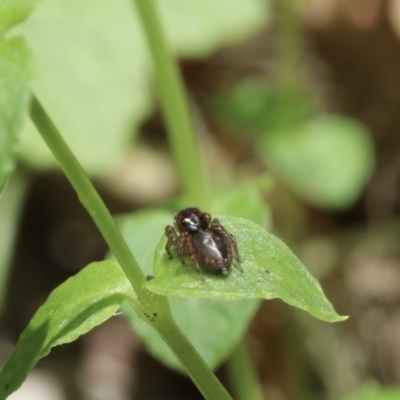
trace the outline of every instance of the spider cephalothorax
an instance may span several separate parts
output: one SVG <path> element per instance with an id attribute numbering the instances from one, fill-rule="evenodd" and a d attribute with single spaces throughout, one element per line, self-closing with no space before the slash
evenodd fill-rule
<path id="1" fill-rule="evenodd" d="M 171 247 L 174 245 L 186 273 L 185 254 L 189 256 L 197 269 L 204 282 L 204 277 L 202 273 L 201 267 L 213 272 L 227 275 L 234 257 L 241 272 L 243 272 L 235 237 L 226 230 L 216 218 L 212 219 L 210 214 L 204 213 L 198 208 L 187 208 L 176 213 L 174 217 L 175 223 L 175 228 L 169 225 L 165 228 L 165 232 L 168 239 L 165 249 L 170 259 L 172 259 Z"/>

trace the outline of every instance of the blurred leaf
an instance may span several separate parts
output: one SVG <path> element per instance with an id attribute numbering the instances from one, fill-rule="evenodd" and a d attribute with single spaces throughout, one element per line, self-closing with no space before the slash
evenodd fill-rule
<path id="1" fill-rule="evenodd" d="M 243 40 L 265 28 L 270 15 L 268 3 L 263 0 L 204 0 L 200 1 L 174 0 L 157 0 L 157 3 L 169 43 L 177 53 L 186 57 L 202 57 L 207 56 L 220 47 L 238 41 Z"/>
<path id="2" fill-rule="evenodd" d="M 263 199 L 258 190 L 255 182 L 246 182 L 248 183 L 239 184 L 234 187 L 216 194 L 212 201 L 212 213 L 225 213 L 234 216 L 245 218 L 257 223 L 265 228 L 270 228 L 272 225 L 272 219 L 271 212 L 267 203 Z"/>
<path id="3" fill-rule="evenodd" d="M 149 58 L 140 22 L 131 1 L 93 0 L 42 0 L 33 17 L 21 28 L 32 46 L 36 65 L 35 93 L 85 168 L 90 173 L 99 174 L 107 170 L 126 150 L 131 141 L 131 136 L 139 130 L 140 125 L 152 109 L 151 84 L 152 63 Z M 214 50 L 219 46 L 244 38 L 260 29 L 264 23 L 268 14 L 263 0 L 236 0 L 189 2 L 180 0 L 163 0 L 159 4 L 173 50 L 186 55 L 203 55 Z M 54 160 L 31 123 L 24 134 L 21 151 L 25 161 L 35 167 L 46 168 L 54 165 Z"/>
<path id="4" fill-rule="evenodd" d="M 129 1 L 120 1 L 104 0 L 100 3 L 94 0 L 42 0 L 34 15 L 20 28 L 29 41 L 34 55 L 36 71 L 34 86 L 35 93 L 78 158 L 89 173 L 101 173 L 108 169 L 128 147 L 132 133 L 136 131 L 140 123 L 149 112 L 151 105 L 151 94 L 149 88 L 149 62 L 140 24 Z M 55 164 L 55 160 L 31 123 L 22 138 L 21 153 L 26 162 L 36 167 L 50 167 Z"/>
<path id="5" fill-rule="evenodd" d="M 210 299 L 170 297 L 169 299 L 174 320 L 212 370 L 216 369 L 222 362 L 226 360 L 232 351 L 238 344 L 243 336 L 260 303 L 260 299 L 245 299 L 228 302 L 222 300 Z M 186 373 L 175 356 L 156 332 L 146 323 L 138 317 L 131 307 L 123 307 L 124 314 L 135 331 L 145 344 L 151 354 L 167 366 L 183 373 Z"/>
<path id="6" fill-rule="evenodd" d="M 195 268 L 188 268 L 188 273 L 184 274 L 178 256 L 170 261 L 165 251 L 166 238 L 162 238 L 155 252 L 154 265 L 154 272 L 155 278 L 145 284 L 148 289 L 158 294 L 170 296 L 216 298 L 227 300 L 234 300 L 248 298 L 263 298 L 268 299 L 279 298 L 289 304 L 307 311 L 315 317 L 330 322 L 340 321 L 347 318 L 337 315 L 331 304 L 326 298 L 318 282 L 284 243 L 258 225 L 247 220 L 226 215 L 217 215 L 226 229 L 236 237 L 243 264 L 243 273 L 239 272 L 234 263 L 228 276 L 215 275 L 206 272 L 205 283 L 201 280 Z"/>
<path id="7" fill-rule="evenodd" d="M 310 96 L 298 88 L 288 88 L 284 89 L 279 86 L 273 86 L 268 84 L 264 80 L 256 79 L 247 79 L 236 86 L 231 93 L 222 94 L 213 102 L 214 109 L 218 116 L 235 129 L 235 131 L 239 131 L 246 135 L 250 133 L 256 135 L 263 136 L 272 130 L 279 129 L 285 129 L 302 123 L 315 113 L 316 107 Z"/>
<path id="8" fill-rule="evenodd" d="M 14 350 L 0 373 L 0 399 L 3 399 L 19 388 L 29 372 L 41 358 L 47 355 L 52 347 L 74 341 L 81 335 L 89 331 L 109 318 L 118 310 L 125 299 L 135 303 L 134 293 L 124 273 L 116 262 L 111 260 L 90 264 L 73 277 L 66 281 L 52 292 L 45 303 L 38 310 L 21 336 Z"/>
<path id="9" fill-rule="evenodd" d="M 3 0 L 0 4 L 0 37 L 3 36 L 6 31 L 13 26 L 21 22 L 28 17 L 33 10 L 38 0 Z"/>
<path id="10" fill-rule="evenodd" d="M 261 148 L 261 155 L 280 178 L 305 198 L 319 206 L 338 209 L 348 207 L 357 199 L 371 175 L 374 162 L 373 145 L 368 132 L 363 126 L 354 120 L 345 117 L 335 116 L 318 118 L 300 126 L 297 131 L 291 130 L 276 132 L 271 132 L 270 136 L 266 137 Z"/>
<path id="11" fill-rule="evenodd" d="M 240 340 L 247 328 L 248 324 L 258 307 L 259 299 L 251 299 L 232 302 L 227 302 L 216 299 L 187 299 L 172 297 L 170 301 L 172 313 L 178 325 L 201 355 L 212 368 L 217 367 L 230 353 Z M 156 246 L 164 232 L 166 225 L 173 223 L 173 213 L 162 209 L 154 209 L 134 213 L 119 218 L 119 224 L 126 239 L 131 249 L 146 275 L 152 273 L 152 260 Z M 184 372 L 178 361 L 156 332 L 146 323 L 140 319 L 130 307 L 122 307 L 128 320 L 147 347 L 152 355 L 171 368 Z M 208 329 L 203 329 L 205 323 Z"/>
<path id="12" fill-rule="evenodd" d="M 119 216 L 117 220 L 119 226 L 130 248 L 142 270 L 145 275 L 152 274 L 153 270 L 153 257 L 156 246 L 164 232 L 166 226 L 173 223 L 173 212 L 160 208 L 158 209 L 147 209 Z"/>
<path id="13" fill-rule="evenodd" d="M 386 387 L 382 387 L 376 383 L 368 383 L 360 390 L 348 396 L 346 396 L 344 400 L 398 400 L 400 397 L 400 386 Z"/>
<path id="14" fill-rule="evenodd" d="M 9 176 L 13 171 L 16 164 L 17 138 L 17 134 L 22 124 L 24 116 L 27 110 L 29 98 L 29 87 L 31 75 L 31 64 L 30 55 L 24 39 L 20 38 L 15 38 L 0 43 L 0 151 L 0 191 L 2 190 Z"/>

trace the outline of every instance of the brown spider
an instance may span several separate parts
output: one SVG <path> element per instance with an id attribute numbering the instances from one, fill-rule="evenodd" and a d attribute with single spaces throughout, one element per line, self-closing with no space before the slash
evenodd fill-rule
<path id="1" fill-rule="evenodd" d="M 183 266 L 184 273 L 186 273 L 186 263 L 184 257 L 185 253 L 189 256 L 197 269 L 201 278 L 204 283 L 204 278 L 200 265 L 210 271 L 227 275 L 233 259 L 235 259 L 241 272 L 243 272 L 241 265 L 241 261 L 236 242 L 235 237 L 226 230 L 216 218 L 212 219 L 210 214 L 201 212 L 200 208 L 187 208 L 176 213 L 174 217 L 175 223 L 175 228 L 169 225 L 165 228 L 165 233 L 168 239 L 165 249 L 170 259 L 172 259 L 171 246 L 176 246 L 177 254 Z"/>

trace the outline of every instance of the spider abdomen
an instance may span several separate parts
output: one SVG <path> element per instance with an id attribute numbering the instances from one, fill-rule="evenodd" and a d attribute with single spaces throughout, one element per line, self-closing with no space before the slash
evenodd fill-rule
<path id="1" fill-rule="evenodd" d="M 197 258 L 206 269 L 216 272 L 226 273 L 232 262 L 232 253 L 230 248 L 220 236 L 211 230 L 207 229 L 194 234 L 192 240 L 194 253 L 196 254 Z"/>

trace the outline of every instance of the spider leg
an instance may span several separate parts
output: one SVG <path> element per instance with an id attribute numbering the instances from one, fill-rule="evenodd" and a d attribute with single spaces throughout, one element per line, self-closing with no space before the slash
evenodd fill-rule
<path id="1" fill-rule="evenodd" d="M 180 260 L 183 268 L 183 271 L 186 275 L 187 271 L 186 266 L 186 262 L 184 258 L 184 252 L 186 245 L 187 239 L 186 235 L 182 235 L 182 236 L 177 238 L 177 253 Z"/>
<path id="2" fill-rule="evenodd" d="M 174 245 L 174 246 L 178 246 L 179 238 L 174 228 L 170 225 L 168 225 L 165 229 L 165 235 L 166 235 L 168 239 L 166 244 L 165 249 L 168 255 L 169 259 L 173 258 L 170 248 Z"/>
<path id="3" fill-rule="evenodd" d="M 191 240 L 187 240 L 186 246 L 188 253 L 188 254 L 196 268 L 203 282 L 205 282 L 205 279 L 195 254 L 193 246 Z"/>
<path id="4" fill-rule="evenodd" d="M 217 218 L 214 218 L 211 223 L 211 228 L 219 231 L 229 242 L 233 250 L 234 256 L 235 259 L 239 268 L 240 272 L 244 272 L 241 263 L 241 258 L 238 249 L 235 237 L 230 233 L 226 230 Z"/>

